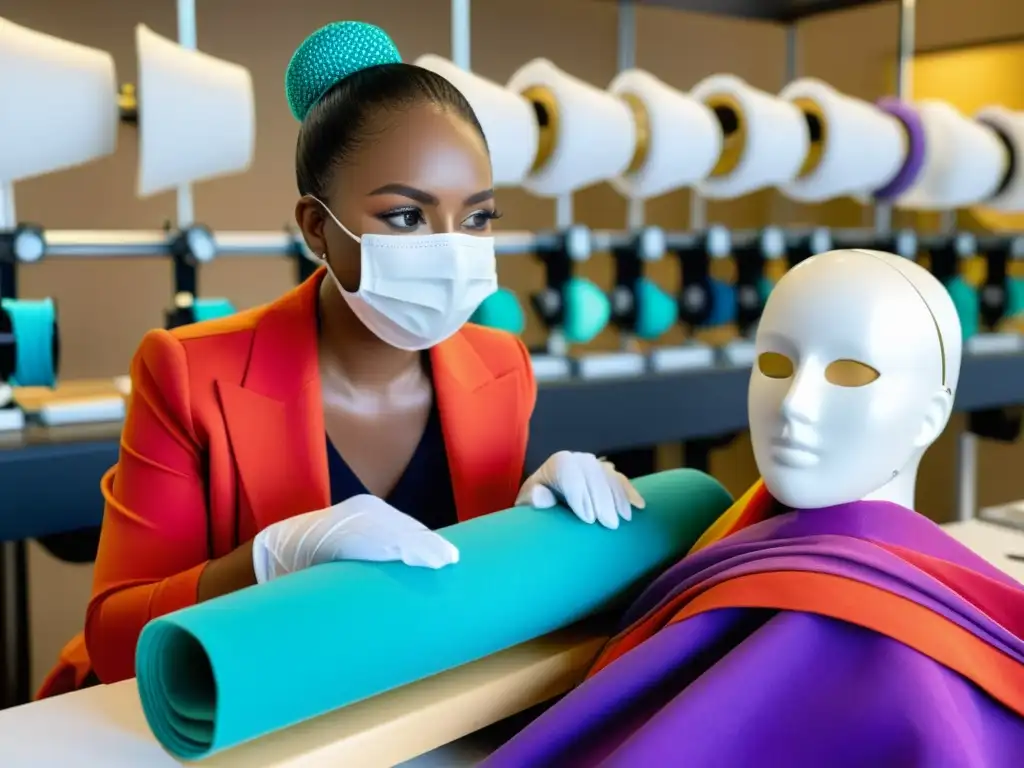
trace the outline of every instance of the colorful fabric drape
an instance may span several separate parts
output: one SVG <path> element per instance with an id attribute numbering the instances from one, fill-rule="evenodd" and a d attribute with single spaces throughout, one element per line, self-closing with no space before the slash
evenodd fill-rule
<path id="1" fill-rule="evenodd" d="M 766 519 L 779 510 L 780 506 L 770 495 L 762 480 L 758 481 L 709 527 L 691 549 L 689 554 L 695 553 L 736 532 Z"/>
<path id="2" fill-rule="evenodd" d="M 628 611 L 622 632 L 604 649 L 589 678 L 485 762 L 486 768 L 633 768 L 640 766 L 831 768 L 1016 768 L 1024 755 L 1024 588 L 915 512 L 887 502 L 860 502 L 820 510 L 780 511 L 759 483 L 721 518 L 689 555 L 654 582 Z"/>

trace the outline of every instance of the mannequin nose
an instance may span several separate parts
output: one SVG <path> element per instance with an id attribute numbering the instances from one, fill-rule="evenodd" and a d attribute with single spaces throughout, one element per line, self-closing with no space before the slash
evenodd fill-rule
<path id="1" fill-rule="evenodd" d="M 822 376 L 806 368 L 800 368 L 795 372 L 789 389 L 782 403 L 781 410 L 784 417 L 792 420 L 806 422 L 813 422 L 817 420 L 820 409 L 821 397 L 821 386 L 824 380 Z"/>

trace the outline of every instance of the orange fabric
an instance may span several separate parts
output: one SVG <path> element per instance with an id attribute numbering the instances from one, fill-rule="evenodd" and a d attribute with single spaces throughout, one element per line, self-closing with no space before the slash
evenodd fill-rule
<path id="1" fill-rule="evenodd" d="M 950 589 L 1018 638 L 1024 637 L 1024 588 L 1010 585 L 955 563 L 892 544 L 877 544 L 882 548 L 896 555 L 909 564 L 919 569 Z"/>
<path id="2" fill-rule="evenodd" d="M 698 587 L 674 600 L 674 610 L 658 629 L 709 611 L 724 608 L 756 608 L 811 613 L 848 622 L 901 642 L 965 677 L 1019 715 L 1024 716 L 1024 667 L 998 649 L 942 616 L 912 601 L 870 585 L 830 574 L 810 572 L 768 572 L 736 577 L 697 594 Z M 630 649 L 621 643 L 602 656 L 591 674 L 606 666 Z"/>
<path id="3" fill-rule="evenodd" d="M 734 533 L 763 521 L 777 513 L 780 508 L 768 491 L 763 480 L 759 479 L 711 525 L 691 548 L 687 554 L 693 554 L 721 540 Z"/>
<path id="4" fill-rule="evenodd" d="M 146 334 L 130 367 L 133 390 L 122 434 L 119 461 L 101 480 L 106 505 L 92 596 L 85 621 L 84 643 L 98 679 L 108 684 L 134 676 L 134 649 L 143 626 L 153 618 L 196 602 L 198 580 L 207 561 L 224 555 L 274 522 L 328 506 L 330 497 L 317 354 L 317 310 L 321 271 L 272 304 L 215 321 Z M 530 419 L 536 399 L 536 386 L 527 350 L 516 337 L 500 331 L 469 325 L 431 351 L 435 394 L 441 416 L 458 517 L 465 520 L 513 506 L 523 472 Z M 62 692 L 72 677 L 80 685 L 89 667 L 75 639 L 39 696 Z"/>
<path id="5" fill-rule="evenodd" d="M 972 633 L 920 604 L 870 585 L 833 575 L 809 572 L 771 572 L 741 577 L 720 584 L 697 597 L 670 620 L 671 624 L 710 610 L 729 607 L 764 608 L 812 613 L 848 622 L 901 642 L 965 677 L 1019 715 L 1024 716 L 1024 666 Z"/>

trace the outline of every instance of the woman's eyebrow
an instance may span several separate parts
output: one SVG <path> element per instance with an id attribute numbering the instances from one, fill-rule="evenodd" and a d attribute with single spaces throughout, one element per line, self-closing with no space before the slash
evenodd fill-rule
<path id="1" fill-rule="evenodd" d="M 368 194 L 372 196 L 394 194 L 409 198 L 425 205 L 435 206 L 439 204 L 439 198 L 425 191 L 399 183 L 390 183 L 377 188 Z M 494 198 L 494 189 L 486 189 L 469 196 L 465 199 L 463 205 L 468 206 L 478 204 Z"/>
<path id="2" fill-rule="evenodd" d="M 438 205 L 439 201 L 437 197 L 422 190 L 402 184 L 396 183 L 392 183 L 381 186 L 368 194 L 372 196 L 390 194 L 394 194 L 406 197 L 422 204 L 434 206 Z"/>
<path id="3" fill-rule="evenodd" d="M 488 189 L 476 193 L 468 197 L 464 201 L 464 205 L 467 206 L 478 204 L 490 200 L 494 198 L 494 189 Z"/>

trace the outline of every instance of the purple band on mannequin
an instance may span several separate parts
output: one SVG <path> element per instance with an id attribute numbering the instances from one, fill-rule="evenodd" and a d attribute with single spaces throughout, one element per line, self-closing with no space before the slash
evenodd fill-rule
<path id="1" fill-rule="evenodd" d="M 876 200 L 886 202 L 894 199 L 907 191 L 917 179 L 924 165 L 925 145 L 926 140 L 923 124 L 917 112 L 909 105 L 897 99 L 889 97 L 877 101 L 878 108 L 898 120 L 904 128 L 907 138 L 907 152 L 902 166 L 896 176 L 884 186 L 873 193 Z"/>

